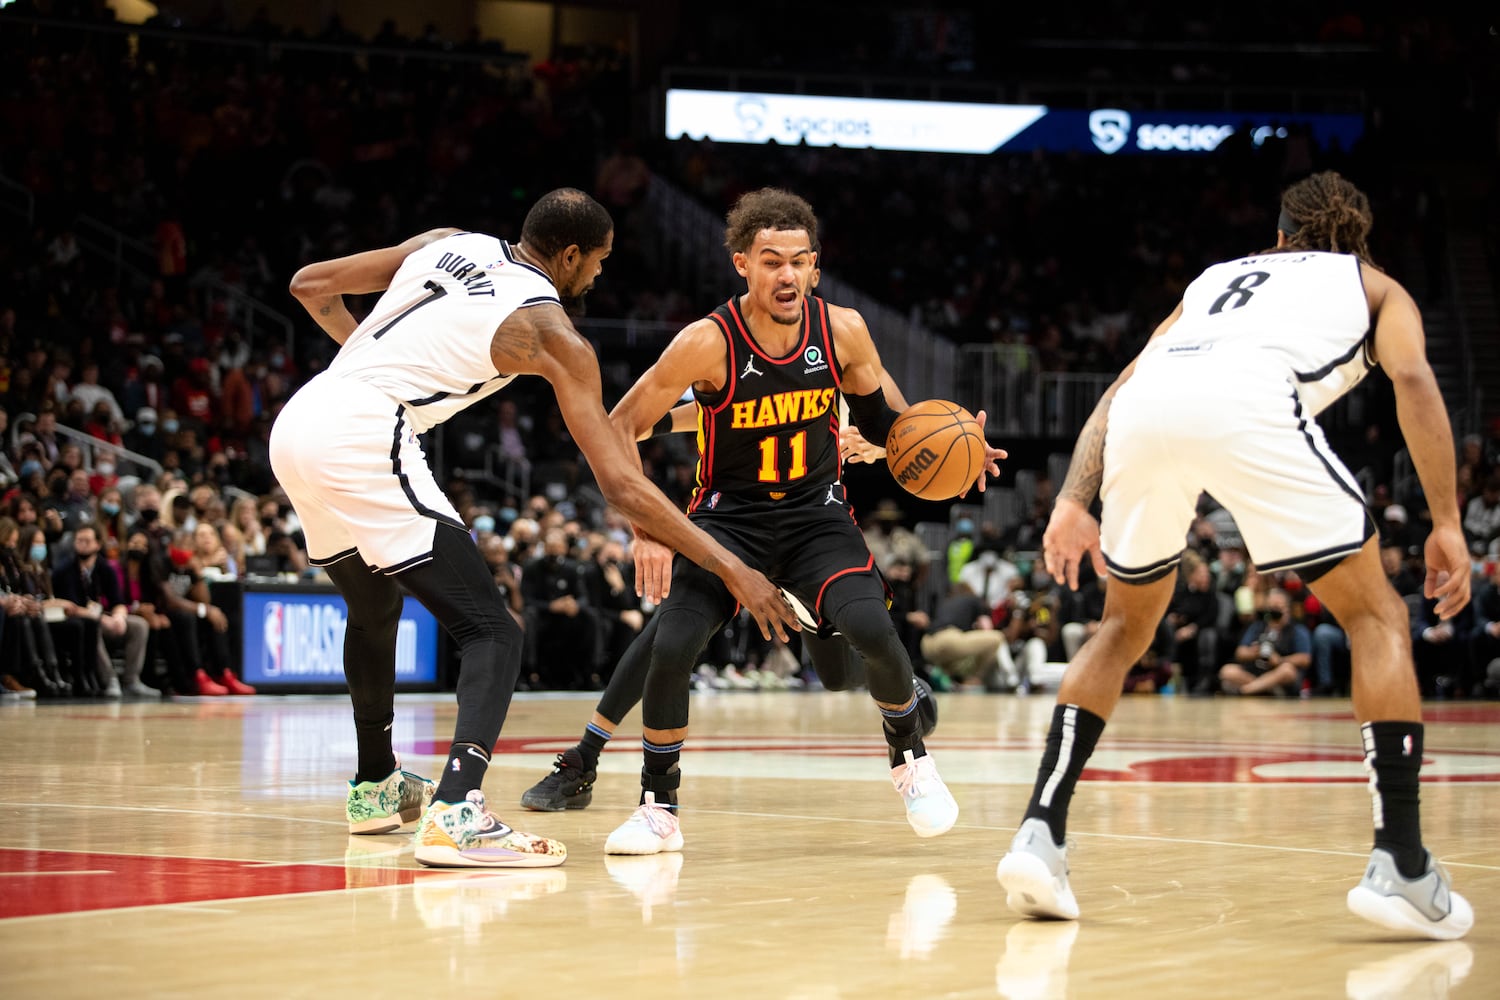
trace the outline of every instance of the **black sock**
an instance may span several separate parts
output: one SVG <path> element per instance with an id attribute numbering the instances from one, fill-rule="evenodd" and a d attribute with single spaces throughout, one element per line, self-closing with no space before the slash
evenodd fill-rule
<path id="1" fill-rule="evenodd" d="M 910 750 L 912 758 L 925 756 L 926 752 L 921 735 L 921 716 L 917 709 L 919 699 L 914 690 L 913 697 L 906 708 L 895 710 L 880 708 L 883 719 L 883 728 L 887 742 L 890 766 L 894 768 L 906 762 L 906 752 Z"/>
<path id="2" fill-rule="evenodd" d="M 451 746 L 438 787 L 434 795 L 434 800 L 452 804 L 464 801 L 469 791 L 480 789 L 490 760 L 489 754 L 475 744 L 456 742 Z"/>
<path id="3" fill-rule="evenodd" d="M 613 735 L 590 722 L 586 727 L 582 737 L 576 748 L 581 760 L 583 770 L 596 770 L 598 761 L 604 747 Z"/>
<path id="4" fill-rule="evenodd" d="M 677 790 L 681 779 L 679 764 L 683 742 L 660 745 L 654 744 L 643 738 L 644 764 L 642 772 L 642 793 L 640 803 L 644 804 L 646 791 L 652 792 L 656 804 L 676 810 L 678 806 Z"/>
<path id="5" fill-rule="evenodd" d="M 392 716 L 382 721 L 366 722 L 356 719 L 355 723 L 358 752 L 355 782 L 379 782 L 391 774 L 396 768 L 396 760 L 391 744 L 391 727 L 393 720 Z"/>
<path id="6" fill-rule="evenodd" d="M 1420 723 L 1390 721 L 1365 723 L 1362 727 L 1365 767 L 1375 775 L 1375 785 L 1372 791 L 1374 802 L 1374 847 L 1384 849 L 1391 853 L 1401 874 L 1409 878 L 1419 877 L 1426 869 L 1427 853 L 1421 841 L 1419 798 L 1419 773 L 1423 751 L 1424 726 Z"/>
<path id="7" fill-rule="evenodd" d="M 1050 726 L 1044 755 L 1039 768 L 1038 776 L 1024 819 L 1042 818 L 1048 825 L 1055 843 L 1062 844 L 1065 840 L 1068 807 L 1076 784 L 1105 726 L 1105 719 L 1075 705 L 1056 705 Z"/>

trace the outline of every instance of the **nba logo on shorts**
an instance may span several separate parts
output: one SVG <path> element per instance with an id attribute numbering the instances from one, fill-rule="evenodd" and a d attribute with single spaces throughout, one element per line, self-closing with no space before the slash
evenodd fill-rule
<path id="1" fill-rule="evenodd" d="M 262 671 L 264 676 L 271 677 L 280 676 L 283 664 L 285 624 L 283 603 L 273 601 L 265 604 L 262 623 L 263 635 Z"/>
<path id="2" fill-rule="evenodd" d="M 721 497 L 721 491 L 714 491 L 709 497 L 706 505 L 708 509 L 715 509 Z"/>

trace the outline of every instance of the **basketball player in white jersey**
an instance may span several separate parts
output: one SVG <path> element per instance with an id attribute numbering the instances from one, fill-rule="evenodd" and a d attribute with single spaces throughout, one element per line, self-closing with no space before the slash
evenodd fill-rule
<path id="1" fill-rule="evenodd" d="M 518 245 L 477 233 L 437 229 L 394 247 L 310 265 L 293 277 L 292 292 L 341 348 L 330 367 L 297 392 L 278 417 L 271 438 L 271 464 L 303 523 L 310 561 L 323 567 L 346 600 L 345 671 L 354 707 L 359 759 L 346 804 L 351 833 L 387 833 L 420 816 L 415 854 L 422 864 L 446 867 L 541 867 L 562 864 L 567 852 L 561 843 L 512 831 L 488 811 L 480 787 L 519 673 L 522 640 L 473 541 L 428 467 L 418 436 L 523 374 L 541 375 L 552 385 L 564 417 L 608 500 L 639 527 L 719 576 L 752 613 L 767 637 L 797 626 L 778 589 L 691 523 L 645 477 L 603 409 L 597 358 L 563 310 L 581 303 L 612 247 L 613 225 L 604 208 L 580 191 L 562 188 L 541 198 L 527 215 Z M 433 613 L 459 645 L 458 719 L 441 780 L 437 785 L 401 770 L 392 749 L 395 643 L 404 586 Z M 366 320 L 357 324 L 341 297 L 385 291 Z"/>
<path id="2" fill-rule="evenodd" d="M 1362 881 L 1347 896 L 1352 912 L 1401 934 L 1441 939 L 1461 938 L 1472 925 L 1473 911 L 1422 844 L 1417 779 L 1424 745 L 1420 700 L 1411 656 L 1407 608 L 1382 573 L 1373 524 L 1351 474 L 1330 449 L 1314 417 L 1380 364 L 1394 385 L 1399 421 L 1432 513 L 1433 529 L 1426 543 L 1426 593 L 1443 619 L 1452 618 L 1469 599 L 1470 567 L 1456 498 L 1454 450 L 1449 421 L 1426 355 L 1421 316 L 1405 288 L 1370 264 L 1365 242 L 1373 220 L 1364 194 L 1337 173 L 1324 172 L 1300 181 L 1284 192 L 1275 249 L 1210 267 L 1187 287 L 1182 301 L 1103 396 L 1081 434 L 1043 541 L 1046 565 L 1055 578 L 1076 589 L 1079 560 L 1088 552 L 1098 572 L 1112 575 L 1100 630 L 1080 651 L 1062 680 L 1045 752 L 1025 818 L 996 872 L 1011 908 L 1030 916 L 1075 920 L 1080 910 L 1068 883 L 1065 838 L 1067 810 L 1076 783 L 1121 693 L 1125 673 L 1145 650 L 1172 597 L 1178 563 L 1199 492 L 1206 490 L 1234 516 L 1258 570 L 1294 569 L 1347 631 L 1351 647 L 1354 709 L 1360 723 L 1374 809 L 1374 847 Z M 1088 512 L 1096 494 L 1102 498 L 1102 527 Z"/>

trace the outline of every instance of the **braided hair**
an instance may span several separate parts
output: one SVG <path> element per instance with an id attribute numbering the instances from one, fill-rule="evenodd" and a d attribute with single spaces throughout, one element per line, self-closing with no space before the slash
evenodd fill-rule
<path id="1" fill-rule="evenodd" d="M 1281 199 L 1281 218 L 1277 226 L 1286 236 L 1284 251 L 1323 251 L 1352 254 L 1373 268 L 1367 241 L 1374 220 L 1368 199 L 1357 187 L 1335 171 L 1324 171 L 1311 175 L 1287 188 Z"/>

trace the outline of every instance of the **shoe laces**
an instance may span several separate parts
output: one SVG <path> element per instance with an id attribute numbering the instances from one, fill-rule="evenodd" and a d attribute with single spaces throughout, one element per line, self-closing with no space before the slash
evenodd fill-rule
<path id="1" fill-rule="evenodd" d="M 653 801 L 640 804 L 630 820 L 633 822 L 643 822 L 654 835 L 660 838 L 666 838 L 677 830 L 677 819 L 674 811 Z"/>
<path id="2" fill-rule="evenodd" d="M 554 775 L 561 778 L 572 776 L 568 773 L 583 774 L 582 762 L 575 750 L 571 749 L 557 754 L 554 763 Z"/>
<path id="3" fill-rule="evenodd" d="M 926 792 L 930 783 L 940 780 L 936 770 L 935 763 L 929 754 L 908 760 L 901 772 L 895 779 L 896 789 L 907 798 L 919 797 Z"/>

